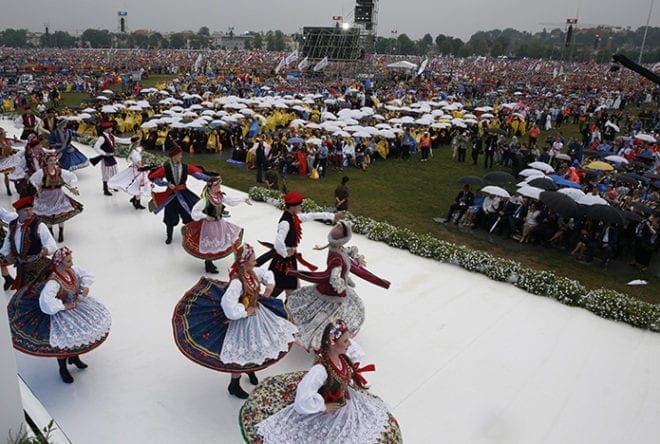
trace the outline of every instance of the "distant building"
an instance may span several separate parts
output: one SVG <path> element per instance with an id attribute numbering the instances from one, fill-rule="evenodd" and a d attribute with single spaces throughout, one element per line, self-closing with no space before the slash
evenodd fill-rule
<path id="1" fill-rule="evenodd" d="M 219 32 L 215 32 L 211 34 L 212 41 L 215 48 L 224 48 L 234 50 L 240 50 L 245 49 L 247 45 L 248 47 L 253 37 L 252 35 L 247 35 L 228 33 Z"/>

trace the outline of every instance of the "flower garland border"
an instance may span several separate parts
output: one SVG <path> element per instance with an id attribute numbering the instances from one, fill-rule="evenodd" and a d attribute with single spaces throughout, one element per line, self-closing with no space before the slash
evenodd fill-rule
<path id="1" fill-rule="evenodd" d="M 499 258 L 485 252 L 471 249 L 463 245 L 458 245 L 438 239 L 427 234 L 418 234 L 406 228 L 401 228 L 363 216 L 358 216 L 347 213 L 347 217 L 353 223 L 353 232 L 364 235 L 371 240 L 383 242 L 393 247 L 408 250 L 412 254 L 463 267 L 469 271 L 481 273 L 494 280 L 509 283 L 532 294 L 553 298 L 564 304 L 584 308 L 603 318 L 624 322 L 635 327 L 660 332 L 660 306 L 637 300 L 625 294 L 609 289 L 603 288 L 588 290 L 580 282 L 545 271 L 539 271 L 524 267 L 516 261 Z M 248 194 L 252 200 L 266 202 L 283 210 L 284 203 L 280 192 L 260 187 L 251 187 Z M 326 211 L 311 199 L 304 199 L 302 206 L 303 212 Z"/>

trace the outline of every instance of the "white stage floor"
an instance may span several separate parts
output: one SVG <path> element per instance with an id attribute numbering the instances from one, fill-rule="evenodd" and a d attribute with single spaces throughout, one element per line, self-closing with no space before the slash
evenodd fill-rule
<path id="1" fill-rule="evenodd" d="M 459 268 L 417 257 L 356 235 L 352 241 L 366 257 L 370 271 L 393 282 L 388 291 L 354 278 L 366 308 L 366 322 L 357 339 L 368 354 L 363 363 L 376 363 L 377 371 L 366 376 L 374 392 L 390 405 L 407 443 L 656 443 L 660 432 L 660 385 L 656 380 L 660 361 L 660 335 L 596 317 L 589 312 L 534 295 Z M 242 401 L 228 395 L 229 376 L 198 366 L 184 357 L 174 344 L 171 325 L 172 309 L 181 296 L 200 278 L 204 263 L 184 253 L 178 228 L 172 245 L 164 245 L 165 231 L 161 216 L 133 209 L 124 193 L 103 197 L 99 169 L 90 167 L 77 172 L 84 212 L 65 225 L 65 244 L 73 250 L 74 262 L 92 271 L 98 277 L 90 293 L 107 305 L 113 315 L 113 327 L 106 343 L 83 358 L 90 365 L 85 371 L 73 370 L 74 384 L 61 383 L 55 360 L 15 353 L 20 375 L 73 443 L 143 443 L 242 442 L 237 416 Z M 231 221 L 245 228 L 246 241 L 257 246 L 257 240 L 273 241 L 280 211 L 264 203 L 231 207 Z M 303 225 L 302 252 L 317 265 L 324 265 L 325 253 L 312 250 L 313 245 L 324 242 L 329 227 L 313 221 Z M 261 377 L 310 367 L 313 357 L 297 347 L 279 363 L 259 373 Z M 225 279 L 231 259 L 216 261 Z M 0 204 L 8 209 L 11 200 L 1 191 Z M 203 184 L 190 178 L 191 188 L 198 192 Z M 252 386 L 243 378 L 243 387 L 251 391 Z"/>

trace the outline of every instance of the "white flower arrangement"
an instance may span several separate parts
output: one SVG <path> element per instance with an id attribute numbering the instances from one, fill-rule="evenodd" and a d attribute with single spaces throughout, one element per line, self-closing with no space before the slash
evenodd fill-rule
<path id="1" fill-rule="evenodd" d="M 406 228 L 399 228 L 385 222 L 380 222 L 364 216 L 357 216 L 347 213 L 355 233 L 362 234 L 372 240 L 384 242 L 393 247 L 409 250 L 412 254 L 460 266 L 469 271 L 482 273 L 492 279 L 510 283 L 530 293 L 555 299 L 563 304 L 582 307 L 601 317 L 627 323 L 633 326 L 660 332 L 660 306 L 637 300 L 626 295 L 609 289 L 598 289 L 589 291 L 578 281 L 557 275 L 551 272 L 524 268 L 520 263 L 510 260 L 498 258 L 488 253 L 453 244 L 433 237 L 427 234 L 418 234 Z M 283 208 L 283 202 L 278 191 L 253 186 L 249 191 L 250 198 L 256 201 L 264 201 Z M 320 211 L 321 207 L 308 198 L 302 202 L 304 211 Z M 272 202 L 281 202 L 280 206 Z"/>

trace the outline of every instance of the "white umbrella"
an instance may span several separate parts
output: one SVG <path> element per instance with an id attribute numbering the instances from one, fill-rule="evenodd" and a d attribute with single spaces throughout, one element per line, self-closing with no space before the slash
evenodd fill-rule
<path id="1" fill-rule="evenodd" d="M 532 168 L 540 170 L 545 172 L 546 173 L 550 173 L 554 172 L 554 168 L 550 165 L 546 163 L 538 161 L 536 161 L 529 164 L 527 165 Z"/>
<path id="2" fill-rule="evenodd" d="M 105 105 L 101 108 L 101 112 L 104 113 L 116 113 L 117 111 L 117 109 L 112 105 Z"/>
<path id="3" fill-rule="evenodd" d="M 93 108 L 89 107 L 83 110 L 84 113 L 93 113 L 97 112 L 97 110 Z"/>
<path id="4" fill-rule="evenodd" d="M 95 99 L 100 100 L 109 100 L 109 98 L 104 96 L 96 96 Z"/>
<path id="5" fill-rule="evenodd" d="M 623 163 L 628 164 L 629 162 L 627 159 L 621 156 L 615 155 L 610 155 L 605 157 L 605 160 L 616 163 Z"/>
<path id="6" fill-rule="evenodd" d="M 301 126 L 305 125 L 306 121 L 302 119 L 294 119 L 290 124 L 289 126 L 292 127 L 297 128 Z"/>
<path id="7" fill-rule="evenodd" d="M 127 109 L 134 111 L 142 111 L 142 107 L 136 105 L 132 105 Z"/>
<path id="8" fill-rule="evenodd" d="M 578 201 L 585 196 L 585 194 L 582 190 L 575 188 L 565 187 L 567 188 L 560 188 L 557 192 L 564 194 L 570 197 L 575 201 L 577 202 Z"/>
<path id="9" fill-rule="evenodd" d="M 545 174 L 541 171 L 537 169 L 530 168 L 522 170 L 518 173 L 520 176 L 527 177 L 538 177 L 545 176 Z"/>
<path id="10" fill-rule="evenodd" d="M 158 124 L 157 122 L 152 120 L 153 121 L 148 121 L 142 124 L 141 127 L 145 129 L 154 128 L 158 126 Z"/>
<path id="11" fill-rule="evenodd" d="M 384 129 L 380 131 L 379 132 L 378 134 L 383 137 L 388 139 L 392 139 L 396 137 L 395 133 L 393 131 Z"/>
<path id="12" fill-rule="evenodd" d="M 367 132 L 362 130 L 363 131 L 358 131 L 354 133 L 353 132 L 353 137 L 368 138 L 372 137 L 370 136 L 372 135 Z"/>
<path id="13" fill-rule="evenodd" d="M 90 114 L 86 113 L 82 113 L 77 116 L 81 119 L 88 119 L 92 117 Z"/>
<path id="14" fill-rule="evenodd" d="M 642 141 L 649 143 L 656 143 L 657 141 L 654 137 L 649 134 L 640 133 L 636 135 L 635 134 L 635 138 Z"/>
<path id="15" fill-rule="evenodd" d="M 500 187 L 496 186 L 486 186 L 481 189 L 482 192 L 488 194 L 506 198 L 510 197 L 510 194 L 504 189 Z"/>
<path id="16" fill-rule="evenodd" d="M 319 146 L 322 144 L 322 140 L 318 138 L 314 137 L 308 139 L 304 142 L 307 144 L 310 144 Z"/>
<path id="17" fill-rule="evenodd" d="M 321 120 L 336 120 L 337 118 L 333 113 L 329 112 L 323 112 L 321 115 Z"/>
<path id="18" fill-rule="evenodd" d="M 590 206 L 593 205 L 609 205 L 609 204 L 606 200 L 601 197 L 597 195 L 588 194 L 580 198 L 577 202 L 578 204 Z"/>
<path id="19" fill-rule="evenodd" d="M 495 117 L 493 114 L 489 113 L 484 113 L 479 117 L 482 119 L 491 119 Z"/>
<path id="20" fill-rule="evenodd" d="M 619 132 L 620 130 L 619 126 L 618 126 L 610 121 L 608 120 L 605 125 L 605 126 L 609 126 L 614 129 L 615 132 Z"/>
<path id="21" fill-rule="evenodd" d="M 334 136 L 339 137 L 348 137 L 352 136 L 348 133 L 344 131 L 337 131 L 333 133 Z"/>
<path id="22" fill-rule="evenodd" d="M 543 189 L 535 187 L 529 186 L 524 186 L 520 188 L 517 191 L 520 195 L 531 198 L 537 200 L 540 198 L 540 193 L 544 191 Z"/>
<path id="23" fill-rule="evenodd" d="M 112 90 L 106 89 L 102 91 L 102 94 L 108 94 L 112 95 L 115 93 Z"/>

